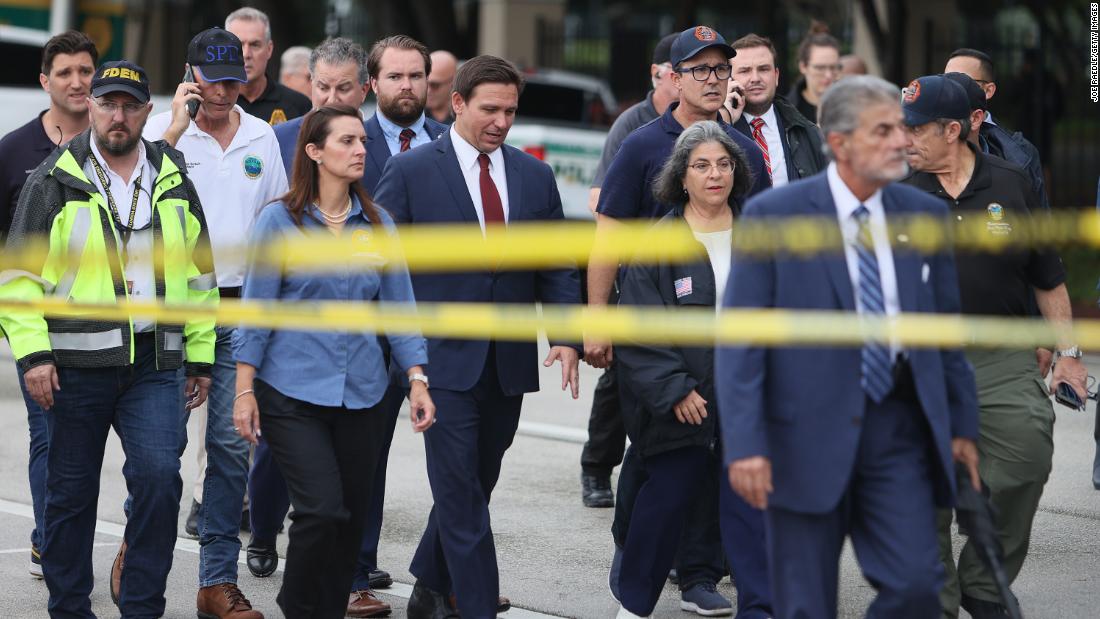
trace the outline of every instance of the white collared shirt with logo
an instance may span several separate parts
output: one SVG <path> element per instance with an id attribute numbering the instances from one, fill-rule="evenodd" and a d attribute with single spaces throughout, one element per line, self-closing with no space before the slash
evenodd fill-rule
<path id="1" fill-rule="evenodd" d="M 246 266 L 246 254 L 242 250 L 250 240 L 252 228 L 259 212 L 264 206 L 287 193 L 288 183 L 277 140 L 270 125 L 235 106 L 234 111 L 240 115 L 240 125 L 229 146 L 223 150 L 217 140 L 205 132 L 192 120 L 175 147 L 185 155 L 188 176 L 195 185 L 208 226 L 218 287 L 239 287 L 243 283 Z M 171 121 L 171 112 L 164 112 L 150 118 L 144 131 L 146 139 L 160 140 Z"/>

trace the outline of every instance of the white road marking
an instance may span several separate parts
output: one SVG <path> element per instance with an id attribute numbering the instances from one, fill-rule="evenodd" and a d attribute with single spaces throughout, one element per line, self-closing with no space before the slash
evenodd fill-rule
<path id="1" fill-rule="evenodd" d="M 33 508 L 29 505 L 7 500 L 0 499 L 0 513 L 3 513 L 33 520 Z M 505 619 L 541 619 L 552 618 L 556 616 L 520 608 L 514 607 L 506 612 L 498 616 Z M 124 526 L 116 523 L 100 520 L 96 520 L 96 532 L 122 539 L 124 532 Z M 411 596 L 412 586 L 404 583 L 395 582 L 389 588 L 377 591 L 377 593 L 407 599 Z M 174 549 L 196 555 L 199 555 L 199 543 L 195 540 L 184 538 L 178 538 Z M 29 552 L 29 546 L 17 549 L 0 550 L 0 554 L 9 554 Z M 239 554 L 239 563 L 247 568 L 246 559 L 246 553 L 243 549 Z M 99 542 L 94 546 L 115 546 L 114 542 Z M 284 561 L 280 560 L 277 571 L 282 572 Z M 550 424 L 532 424 L 539 426 L 545 426 Z"/>

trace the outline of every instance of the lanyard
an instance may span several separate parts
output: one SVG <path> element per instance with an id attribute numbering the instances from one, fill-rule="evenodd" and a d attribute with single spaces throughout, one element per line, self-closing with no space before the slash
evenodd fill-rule
<path id="1" fill-rule="evenodd" d="M 105 193 L 111 213 L 115 221 L 122 229 L 122 237 L 124 248 L 128 243 L 133 231 L 141 188 L 141 183 L 144 172 L 144 166 L 136 181 L 127 224 L 123 224 L 116 204 L 110 190 L 110 181 L 95 156 L 90 154 L 89 158 Z"/>

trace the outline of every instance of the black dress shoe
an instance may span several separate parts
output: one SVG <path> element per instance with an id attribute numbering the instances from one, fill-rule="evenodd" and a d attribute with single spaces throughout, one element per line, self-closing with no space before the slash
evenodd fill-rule
<path id="1" fill-rule="evenodd" d="M 262 578 L 270 576 L 276 571 L 278 565 L 279 557 L 275 546 L 262 544 L 251 541 L 248 546 L 246 552 L 246 562 L 249 572 L 254 576 L 258 578 Z"/>
<path id="2" fill-rule="evenodd" d="M 1009 616 L 1007 608 L 1000 603 L 977 599 L 963 594 L 961 597 L 961 607 L 969 613 L 973 619 L 996 619 Z"/>
<path id="3" fill-rule="evenodd" d="M 386 589 L 393 585 L 393 580 L 390 574 L 386 571 L 375 569 L 370 572 L 368 577 L 371 590 Z"/>
<path id="4" fill-rule="evenodd" d="M 407 619 L 460 619 L 459 614 L 452 609 L 443 595 L 426 587 L 417 581 L 413 587 L 407 606 Z"/>
<path id="5" fill-rule="evenodd" d="M 187 535 L 195 539 L 199 537 L 198 530 L 198 525 L 199 513 L 201 509 L 201 504 L 193 499 L 189 513 L 185 523 L 185 531 Z"/>
<path id="6" fill-rule="evenodd" d="M 584 506 L 592 508 L 607 508 L 614 507 L 614 498 L 610 481 L 610 476 L 594 475 L 582 473 L 581 477 L 582 485 L 582 499 Z"/>

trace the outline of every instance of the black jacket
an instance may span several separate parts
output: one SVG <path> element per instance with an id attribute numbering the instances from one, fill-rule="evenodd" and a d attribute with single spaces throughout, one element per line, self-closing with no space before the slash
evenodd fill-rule
<path id="1" fill-rule="evenodd" d="M 811 176 L 825 169 L 828 165 L 828 161 L 822 149 L 823 139 L 819 128 L 804 116 L 782 96 L 776 96 L 773 100 L 773 107 L 781 125 L 782 125 L 784 153 L 788 180 L 792 181 Z M 733 126 L 746 135 L 752 138 L 752 131 L 743 115 Z"/>
<path id="2" fill-rule="evenodd" d="M 678 345 L 616 343 L 615 353 L 623 401 L 622 411 L 627 434 L 644 457 L 689 446 L 714 446 L 717 429 L 717 405 L 714 384 L 714 346 L 695 347 Z M 698 259 L 688 262 L 631 263 L 623 273 L 619 305 L 680 307 L 713 312 L 717 303 L 715 279 L 706 249 L 699 243 Z M 672 408 L 694 389 L 706 402 L 707 416 L 699 426 L 678 422 Z M 655 234 L 673 227 L 687 227 L 681 205 L 663 217 L 652 227 Z M 691 293 L 677 298 L 675 281 L 691 277 Z"/>
<path id="3" fill-rule="evenodd" d="M 1050 210 L 1050 203 L 1045 187 L 1043 171 L 1038 151 L 1020 132 L 1012 133 L 1000 126 L 989 122 L 983 122 L 980 127 L 979 136 L 979 142 L 983 151 L 1001 158 L 1022 168 L 1029 177 L 1032 189 L 1038 197 L 1041 206 L 1045 209 Z"/>

